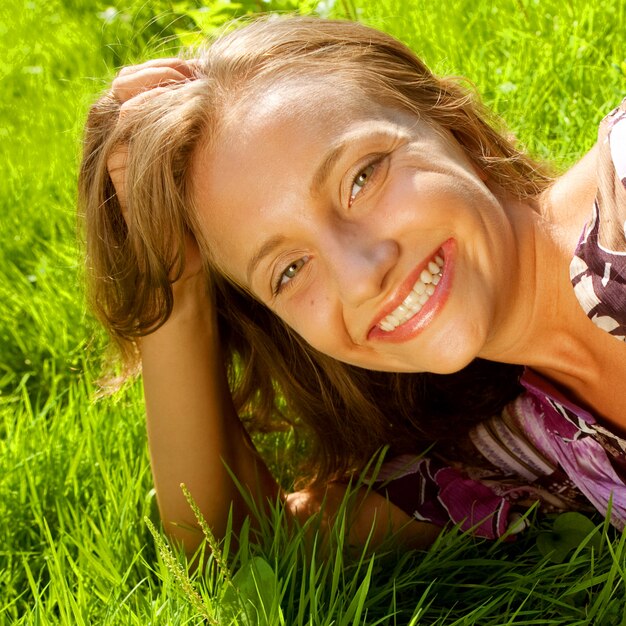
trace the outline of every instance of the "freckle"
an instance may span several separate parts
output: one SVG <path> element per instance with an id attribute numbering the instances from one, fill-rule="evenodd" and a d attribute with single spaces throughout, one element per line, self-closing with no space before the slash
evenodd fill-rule
<path id="1" fill-rule="evenodd" d="M 312 298 L 310 301 L 310 306 L 314 306 L 314 301 Z"/>

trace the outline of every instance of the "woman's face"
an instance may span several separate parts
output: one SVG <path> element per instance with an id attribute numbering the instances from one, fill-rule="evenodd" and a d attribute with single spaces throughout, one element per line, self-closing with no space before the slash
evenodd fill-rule
<path id="1" fill-rule="evenodd" d="M 263 302 L 316 349 L 342 361 L 370 369 L 411 372 L 424 371 L 447 373 L 460 369 L 477 356 L 487 356 L 509 300 L 509 263 L 515 247 L 507 214 L 452 136 L 411 115 L 368 101 L 330 79 L 303 80 L 278 84 L 264 95 L 235 105 L 211 144 L 196 155 L 193 166 L 194 191 L 204 231 L 216 261 L 225 273 Z"/>

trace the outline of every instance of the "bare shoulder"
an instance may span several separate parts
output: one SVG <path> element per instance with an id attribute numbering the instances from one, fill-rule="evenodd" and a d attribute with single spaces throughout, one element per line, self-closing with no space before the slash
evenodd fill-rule
<path id="1" fill-rule="evenodd" d="M 597 178 L 598 144 L 595 144 L 582 158 L 555 181 L 544 193 L 540 199 L 540 210 L 543 216 L 550 222 L 560 227 L 568 241 L 568 247 L 573 251 L 577 244 L 584 226 L 591 217 L 593 204 L 597 191 Z"/>

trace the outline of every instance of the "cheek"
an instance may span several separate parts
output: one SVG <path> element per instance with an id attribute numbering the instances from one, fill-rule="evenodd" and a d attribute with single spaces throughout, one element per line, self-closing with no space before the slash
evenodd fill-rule
<path id="1" fill-rule="evenodd" d="M 440 215 L 442 207 L 448 209 L 467 199 L 470 190 L 460 181 L 452 179 L 448 176 L 437 172 L 416 170 L 410 167 L 406 167 L 398 172 L 394 178 L 388 184 L 380 207 L 382 212 L 385 216 L 394 220 L 421 220 L 428 221 L 434 215 Z"/>
<path id="2" fill-rule="evenodd" d="M 314 348 L 328 354 L 330 348 L 337 343 L 337 339 L 341 325 L 341 320 L 333 318 L 331 302 L 328 294 L 318 291 L 309 290 L 306 294 L 293 296 L 283 310 L 277 309 L 276 314 Z"/>

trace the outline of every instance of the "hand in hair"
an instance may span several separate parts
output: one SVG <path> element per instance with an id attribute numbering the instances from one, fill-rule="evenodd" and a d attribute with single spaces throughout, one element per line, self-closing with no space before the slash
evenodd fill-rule
<path id="1" fill-rule="evenodd" d="M 192 64 L 177 58 L 166 58 L 153 60 L 134 66 L 123 67 L 112 83 L 111 94 L 121 103 L 120 112 L 120 118 L 131 111 L 139 109 L 149 100 L 165 90 L 167 86 L 193 79 Z M 121 206 L 124 211 L 126 207 L 125 194 L 125 175 L 127 159 L 127 145 L 122 145 L 108 159 L 107 166 Z"/>
<path id="2" fill-rule="evenodd" d="M 111 95 L 120 102 L 120 118 L 142 108 L 150 100 L 166 91 L 169 86 L 194 79 L 193 62 L 173 57 L 151 60 L 138 65 L 123 67 L 111 85 Z M 126 195 L 126 169 L 128 157 L 128 144 L 120 144 L 107 161 L 107 168 L 126 222 L 128 222 Z M 184 271 L 179 280 L 198 274 L 203 266 L 197 243 L 190 232 L 186 238 L 185 261 Z"/>

